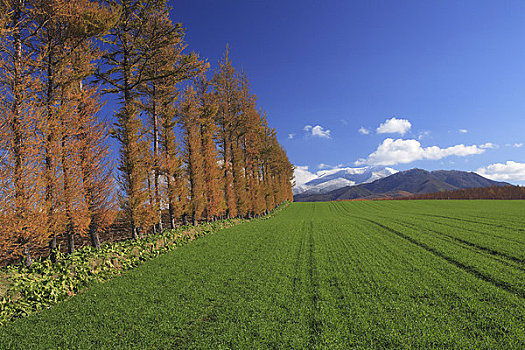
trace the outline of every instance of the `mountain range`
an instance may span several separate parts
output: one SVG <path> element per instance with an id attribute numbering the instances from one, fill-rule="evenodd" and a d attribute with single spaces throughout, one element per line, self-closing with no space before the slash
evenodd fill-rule
<path id="1" fill-rule="evenodd" d="M 308 172 L 300 168 L 296 170 L 296 180 L 297 184 L 293 189 L 293 194 L 297 195 L 301 194 L 305 195 L 309 195 L 327 193 L 343 187 L 352 186 L 372 182 L 376 180 L 393 174 L 397 172 L 395 169 L 382 167 L 361 167 L 359 168 L 336 168 L 328 170 L 322 170 L 314 174 Z M 301 174 L 297 173 L 302 170 Z"/>
<path id="2" fill-rule="evenodd" d="M 369 199 L 378 198 L 389 198 L 402 197 L 414 194 L 431 193 L 459 189 L 480 187 L 501 186 L 508 185 L 508 183 L 490 180 L 472 172 L 439 170 L 430 172 L 422 169 L 413 169 L 396 173 L 382 177 L 374 181 L 342 187 L 329 191 L 319 192 L 315 193 L 307 190 L 300 193 L 294 194 L 294 201 L 326 201 L 352 199 L 365 198 Z"/>

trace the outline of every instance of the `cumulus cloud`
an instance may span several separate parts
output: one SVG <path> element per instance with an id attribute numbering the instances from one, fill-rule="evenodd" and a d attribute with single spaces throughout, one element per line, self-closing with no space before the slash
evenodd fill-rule
<path id="1" fill-rule="evenodd" d="M 318 125 L 312 128 L 312 135 L 324 138 L 329 138 L 331 137 L 330 130 L 326 129 L 319 125 Z"/>
<path id="2" fill-rule="evenodd" d="M 468 130 L 466 129 L 459 129 L 458 132 L 461 133 L 468 133 Z"/>
<path id="3" fill-rule="evenodd" d="M 309 171 L 309 167 L 307 166 L 296 166 L 294 167 L 294 171 L 295 181 L 297 186 L 304 184 L 317 177 L 317 176 Z"/>
<path id="4" fill-rule="evenodd" d="M 288 135 L 288 139 L 294 139 L 295 135 L 296 134 L 291 133 L 289 134 Z"/>
<path id="5" fill-rule="evenodd" d="M 412 139 L 407 140 L 401 139 L 395 139 L 387 138 L 378 146 L 377 150 L 369 155 L 367 159 L 361 159 L 354 163 L 357 165 L 390 165 L 410 163 L 419 160 L 438 160 L 450 156 L 460 156 L 462 157 L 470 155 L 481 154 L 486 150 L 476 145 L 466 146 L 462 144 L 453 146 L 446 148 L 441 148 L 437 146 L 422 147 L 419 141 Z"/>
<path id="6" fill-rule="evenodd" d="M 402 135 L 403 135 L 408 131 L 409 131 L 411 127 L 411 123 L 408 120 L 404 119 L 398 119 L 394 117 L 393 118 L 386 120 L 383 124 L 382 122 L 378 128 L 377 129 L 377 133 L 379 134 L 392 133 L 398 133 Z"/>
<path id="7" fill-rule="evenodd" d="M 515 148 L 521 148 L 523 145 L 523 143 L 516 143 L 512 146 Z"/>
<path id="8" fill-rule="evenodd" d="M 319 125 L 313 126 L 309 125 L 305 125 L 304 129 L 305 133 L 306 131 L 309 135 L 324 138 L 331 138 L 331 131 L 327 129 L 326 129 Z"/>
<path id="9" fill-rule="evenodd" d="M 370 134 L 370 130 L 366 129 L 365 127 L 361 127 L 358 131 L 359 133 L 363 135 L 366 135 Z"/>
<path id="10" fill-rule="evenodd" d="M 525 181 L 525 163 L 520 163 L 512 161 L 508 161 L 505 163 L 498 163 L 487 166 L 488 167 L 478 169 L 477 172 L 480 175 L 488 178 L 493 180 L 508 181 Z"/>

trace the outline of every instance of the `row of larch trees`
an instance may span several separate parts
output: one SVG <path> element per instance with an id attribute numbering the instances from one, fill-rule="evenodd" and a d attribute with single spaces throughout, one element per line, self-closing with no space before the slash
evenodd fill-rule
<path id="1" fill-rule="evenodd" d="M 0 254 L 3 260 L 21 255 L 29 265 L 35 251 L 48 245 L 52 260 L 57 250 L 57 239 L 66 240 L 69 253 L 75 250 L 75 238 L 88 237 L 95 249 L 101 246 L 99 235 L 118 216 L 126 220 L 132 238 L 174 227 L 180 223 L 195 223 L 225 218 L 260 216 L 292 197 L 291 188 L 293 168 L 276 138 L 275 131 L 267 126 L 266 117 L 257 107 L 246 76 L 235 71 L 227 52 L 215 71 L 207 76 L 208 64 L 194 53 L 187 53 L 182 25 L 172 23 L 165 0 L 74 1 L 56 0 L 0 0 Z M 114 95 L 118 103 L 112 129 L 100 116 L 102 94 Z M 119 155 L 115 172 L 108 142 L 109 134 L 117 141 Z"/>

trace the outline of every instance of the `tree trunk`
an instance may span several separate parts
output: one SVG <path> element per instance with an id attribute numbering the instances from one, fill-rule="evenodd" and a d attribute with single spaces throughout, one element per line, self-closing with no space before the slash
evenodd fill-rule
<path id="1" fill-rule="evenodd" d="M 13 34 L 15 51 L 14 63 L 13 92 L 14 97 L 13 106 L 12 133 L 13 131 L 13 154 L 15 161 L 13 172 L 15 173 L 13 177 L 15 193 L 15 209 L 16 219 L 21 222 L 27 219 L 26 214 L 27 210 L 26 193 L 24 184 L 23 167 L 24 160 L 22 152 L 23 142 L 20 107 L 22 98 L 21 93 L 22 45 L 19 25 L 22 14 L 22 8 L 24 5 L 24 1 L 20 0 L 13 15 L 13 26 L 15 29 Z M 25 231 L 25 227 L 21 230 Z"/>
<path id="2" fill-rule="evenodd" d="M 46 182 L 45 193 L 45 201 L 47 206 L 47 222 L 49 228 L 54 229 L 53 223 L 55 210 L 54 205 L 54 194 L 55 190 L 54 181 L 54 161 L 52 153 L 52 144 L 54 139 L 53 130 L 52 110 L 54 87 L 54 75 L 52 57 L 52 51 L 50 48 L 47 57 L 47 94 L 46 98 L 47 110 L 47 127 L 45 139 L 45 178 Z M 50 244 L 51 250 L 56 250 L 56 233 L 52 232 L 54 236 Z M 49 251 L 53 261 L 53 256 L 57 252 Z M 50 44 L 50 39 L 47 40 Z"/>
<path id="3" fill-rule="evenodd" d="M 192 224 L 193 226 L 197 226 L 198 224 L 195 214 L 194 216 L 193 214 L 192 219 Z"/>
<path id="4" fill-rule="evenodd" d="M 75 245 L 74 232 L 70 229 L 68 229 L 67 239 L 68 247 L 68 253 L 71 254 L 75 252 Z"/>
<path id="5" fill-rule="evenodd" d="M 100 238 L 99 238 L 97 225 L 94 223 L 93 222 L 94 219 L 92 217 L 89 227 L 89 234 L 91 241 L 92 246 L 97 250 L 101 248 Z"/>
<path id="6" fill-rule="evenodd" d="M 49 253 L 50 260 L 54 263 L 56 262 L 57 252 L 57 241 L 56 234 L 55 236 L 54 234 L 49 243 L 49 247 L 50 255 Z"/>
<path id="7" fill-rule="evenodd" d="M 23 249 L 24 265 L 27 267 L 31 266 L 33 262 L 33 260 L 29 249 L 27 245 L 28 244 L 26 244 Z"/>
<path id="8" fill-rule="evenodd" d="M 134 240 L 138 239 L 138 229 L 135 224 L 135 222 L 131 213 L 130 217 L 131 235 Z"/>
<path id="9" fill-rule="evenodd" d="M 175 229 L 175 223 L 174 210 L 173 206 L 172 199 L 168 197 L 168 201 L 169 201 L 168 205 L 169 221 L 170 225 L 170 229 Z M 170 180 L 168 180 L 168 194 L 170 191 L 170 187 L 171 185 Z"/>
<path id="10" fill-rule="evenodd" d="M 160 175 L 159 168 L 159 123 L 157 112 L 156 103 L 156 87 L 154 83 L 153 88 L 153 104 L 152 108 L 153 126 L 153 131 L 154 165 L 154 189 L 155 203 L 157 211 L 158 219 L 158 229 L 161 234 L 163 230 L 162 214 L 159 179 Z"/>

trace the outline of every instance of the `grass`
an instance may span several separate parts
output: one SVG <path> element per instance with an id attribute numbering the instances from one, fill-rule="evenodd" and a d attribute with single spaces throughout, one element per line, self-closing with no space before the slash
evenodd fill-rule
<path id="1" fill-rule="evenodd" d="M 108 242 L 97 250 L 90 247 L 85 247 L 72 254 L 66 254 L 58 253 L 54 263 L 47 259 L 36 259 L 29 268 L 22 265 L 11 265 L 0 269 L 0 327 L 14 319 L 24 317 L 36 311 L 50 307 L 88 289 L 94 284 L 102 282 L 115 277 L 126 271 L 193 241 L 195 239 L 217 231 L 247 221 L 238 219 L 231 220 L 227 219 L 210 223 L 203 223 L 197 226 L 181 226 L 173 230 L 167 230 L 160 234 L 147 236 L 141 239 L 116 242 Z M 260 220 L 266 220 L 283 209 L 288 204 L 284 204 Z"/>
<path id="2" fill-rule="evenodd" d="M 419 348 L 524 349 L 525 342 L 525 201 L 378 201 L 369 202 L 295 203 L 273 218 L 239 225 L 203 238 L 157 258 L 51 308 L 15 321 L 0 329 L 0 348 L 147 348 L 241 349 L 293 348 L 297 349 L 394 348 Z"/>

